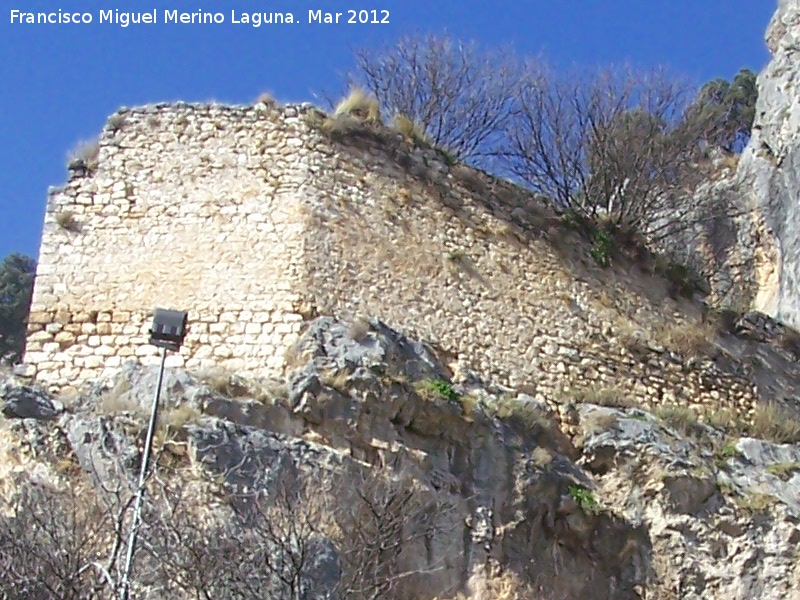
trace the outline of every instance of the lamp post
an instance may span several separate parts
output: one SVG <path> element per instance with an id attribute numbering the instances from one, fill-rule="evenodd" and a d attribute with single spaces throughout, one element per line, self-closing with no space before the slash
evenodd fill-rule
<path id="1" fill-rule="evenodd" d="M 165 367 L 165 363 L 168 350 L 178 351 L 186 335 L 187 313 L 173 310 L 158 309 L 154 311 L 153 321 L 150 332 L 149 344 L 162 348 L 159 373 L 154 395 L 151 412 L 141 464 L 132 522 L 129 537 L 120 591 L 120 600 L 128 600 L 130 591 L 130 575 L 141 516 L 141 509 L 146 487 L 152 443 L 157 420 L 159 400 Z"/>

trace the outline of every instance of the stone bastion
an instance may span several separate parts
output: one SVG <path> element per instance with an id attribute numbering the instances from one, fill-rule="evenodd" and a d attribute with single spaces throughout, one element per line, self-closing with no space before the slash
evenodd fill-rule
<path id="1" fill-rule="evenodd" d="M 169 356 L 167 365 L 196 369 L 220 367 L 255 377 L 281 377 L 305 321 L 321 313 L 347 319 L 373 315 L 410 336 L 427 341 L 458 374 L 469 372 L 549 398 L 567 382 L 635 393 L 642 403 L 710 400 L 745 411 L 753 395 L 750 381 L 724 373 L 708 374 L 713 367 L 678 357 L 653 341 L 649 356 L 629 351 L 631 338 L 642 339 L 660 327 L 694 328 L 694 317 L 668 296 L 663 280 L 643 275 L 632 278 L 628 266 L 597 269 L 579 238 L 566 231 L 527 191 L 457 163 L 433 148 L 415 146 L 388 128 L 368 128 L 348 120 L 332 121 L 309 105 L 224 106 L 177 103 L 122 110 L 108 119 L 95 153 L 73 162 L 67 184 L 49 193 L 31 312 L 23 370 L 54 389 L 113 374 L 129 357 L 156 363 L 158 350 L 146 343 L 153 307 L 188 310 L 190 331 L 181 352 Z"/>

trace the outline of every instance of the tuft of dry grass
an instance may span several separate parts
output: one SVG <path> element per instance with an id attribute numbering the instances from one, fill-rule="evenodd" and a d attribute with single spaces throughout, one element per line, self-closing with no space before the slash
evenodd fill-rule
<path id="1" fill-rule="evenodd" d="M 795 443 L 800 442 L 800 420 L 774 404 L 770 404 L 757 407 L 752 417 L 750 426 L 746 430 L 750 436 L 778 443 Z"/>
<path id="2" fill-rule="evenodd" d="M 234 399 L 241 398 L 256 400 L 266 403 L 276 398 L 280 398 L 286 395 L 285 385 L 275 381 L 267 381 L 247 379 L 237 375 L 226 369 L 219 367 L 209 368 L 197 373 L 198 378 L 202 381 L 214 392 L 222 396 Z"/>
<path id="3" fill-rule="evenodd" d="M 699 422 L 697 414 L 688 407 L 676 405 L 667 405 L 658 407 L 652 411 L 656 416 L 664 421 L 684 437 L 690 436 L 695 432 Z"/>
<path id="4" fill-rule="evenodd" d="M 381 121 L 380 111 L 380 107 L 378 102 L 375 98 L 368 95 L 360 89 L 354 87 L 346 97 L 341 100 L 335 109 L 334 113 L 335 117 L 348 116 L 364 121 L 377 123 Z"/>
<path id="5" fill-rule="evenodd" d="M 65 230 L 75 232 L 80 231 L 80 224 L 76 217 L 74 212 L 67 210 L 58 212 L 55 216 L 55 220 L 58 226 Z"/>
<path id="6" fill-rule="evenodd" d="M 165 427 L 175 429 L 181 429 L 187 424 L 195 422 L 203 414 L 194 406 L 187 403 L 183 403 L 172 408 L 162 413 L 160 420 L 160 424 Z"/>
<path id="7" fill-rule="evenodd" d="M 122 130 L 122 129 L 126 123 L 126 119 L 124 115 L 117 113 L 109 117 L 106 124 L 106 128 L 112 132 L 116 132 Z"/>
<path id="8" fill-rule="evenodd" d="M 133 412 L 143 414 L 145 411 L 129 397 L 130 384 L 127 380 L 121 379 L 115 383 L 113 387 L 102 395 L 97 407 L 100 414 L 111 415 Z"/>
<path id="9" fill-rule="evenodd" d="M 348 335 L 354 340 L 359 343 L 365 340 L 372 328 L 368 319 L 364 317 L 358 317 L 351 322 L 348 329 Z"/>
<path id="10" fill-rule="evenodd" d="M 545 429 L 549 428 L 550 424 L 547 418 L 537 406 L 528 402 L 524 402 L 512 397 L 503 397 L 497 400 L 495 408 L 495 416 L 500 419 L 518 421 L 526 430 Z"/>
<path id="11" fill-rule="evenodd" d="M 716 333 L 716 327 L 710 322 L 686 322 L 677 323 L 666 323 L 657 327 L 654 334 L 655 341 L 682 356 L 704 356 L 711 350 Z"/>
<path id="12" fill-rule="evenodd" d="M 531 452 L 531 457 L 535 465 L 539 467 L 544 467 L 548 465 L 553 462 L 553 457 L 551 453 L 545 448 L 541 447 L 537 447 Z"/>
<path id="13" fill-rule="evenodd" d="M 392 127 L 402 135 L 408 143 L 418 146 L 428 146 L 430 143 L 423 128 L 406 115 L 399 113 L 393 117 L 392 123 Z"/>
<path id="14" fill-rule="evenodd" d="M 277 107 L 279 103 L 277 101 L 273 96 L 273 95 L 268 92 L 262 92 L 258 97 L 255 104 L 263 104 L 271 108 Z"/>
<path id="15" fill-rule="evenodd" d="M 82 161 L 88 171 L 93 172 L 97 169 L 99 162 L 99 154 L 100 148 L 98 139 L 90 141 L 80 141 L 68 154 L 68 162 L 71 163 L 75 161 Z"/>
<path id="16" fill-rule="evenodd" d="M 614 408 L 636 408 L 642 405 L 633 397 L 631 392 L 617 386 L 598 386 L 596 387 L 585 386 L 576 388 L 562 389 L 559 395 L 562 403 L 566 402 L 592 404 Z"/>

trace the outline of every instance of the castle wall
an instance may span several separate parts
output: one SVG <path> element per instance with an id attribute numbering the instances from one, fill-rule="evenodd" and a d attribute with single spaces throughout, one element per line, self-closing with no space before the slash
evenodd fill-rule
<path id="1" fill-rule="evenodd" d="M 158 350 L 146 343 L 153 307 L 189 310 L 190 332 L 179 355 L 169 356 L 169 364 L 197 368 L 216 364 L 260 374 L 279 372 L 284 350 L 298 332 L 302 318 L 296 311 L 302 279 L 303 216 L 297 196 L 297 171 L 302 169 L 302 154 L 294 144 L 293 123 L 300 119 L 276 114 L 263 105 L 249 108 L 182 105 L 121 112 L 111 119 L 101 138 L 95 173 L 74 175 L 65 187 L 51 192 L 48 202 L 31 314 L 25 362 L 41 382 L 60 383 L 95 377 L 114 370 L 129 356 L 153 361 Z"/>
<path id="2" fill-rule="evenodd" d="M 192 369 L 219 365 L 249 376 L 281 376 L 288 351 L 307 317 L 322 313 L 344 318 L 375 316 L 409 335 L 431 343 L 459 377 L 472 373 L 566 406 L 577 389 L 632 398 L 643 404 L 676 403 L 703 405 L 710 401 L 739 413 L 752 410 L 753 388 L 747 379 L 720 373 L 713 364 L 690 356 L 691 350 L 669 346 L 702 324 L 668 296 L 664 280 L 630 271 L 630 263 L 598 269 L 586 243 L 522 189 L 453 163 L 433 148 L 412 148 L 389 129 L 369 128 L 345 120 L 328 128 L 312 108 L 190 106 L 181 104 L 123 112 L 111 119 L 101 139 L 99 161 L 95 174 L 74 177 L 49 199 L 25 358 L 32 376 L 57 387 L 112 373 L 129 356 L 155 362 L 157 350 L 146 342 L 153 307 L 189 310 L 190 332 L 183 349 L 169 363 Z M 65 213 L 74 213 L 76 227 L 63 228 Z"/>

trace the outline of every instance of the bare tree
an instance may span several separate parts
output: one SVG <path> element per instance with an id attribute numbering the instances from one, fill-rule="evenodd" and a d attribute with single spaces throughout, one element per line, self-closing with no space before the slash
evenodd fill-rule
<path id="1" fill-rule="evenodd" d="M 440 541 L 450 533 L 442 530 L 444 522 L 457 512 L 456 504 L 448 502 L 446 497 L 424 487 L 412 477 L 406 475 L 392 477 L 390 473 L 379 471 L 350 474 L 356 482 L 351 487 L 352 497 L 339 504 L 334 517 L 339 529 L 344 534 L 339 541 L 343 576 L 339 587 L 344 597 L 360 600 L 397 599 L 419 596 L 419 589 L 433 590 L 429 579 L 445 569 L 444 556 L 431 556 L 431 545 L 435 539 Z M 452 554 L 457 554 L 459 549 L 453 547 Z"/>
<path id="2" fill-rule="evenodd" d="M 703 129 L 698 121 L 684 119 L 692 96 L 688 86 L 657 71 L 638 73 L 631 70 L 606 70 L 595 73 L 558 76 L 538 63 L 529 65 L 524 76 L 518 111 L 511 122 L 507 135 L 507 147 L 502 154 L 506 170 L 537 192 L 552 200 L 556 207 L 593 219 L 601 215 L 614 225 L 653 235 L 666 225 L 661 221 L 677 222 L 694 209 L 687 201 L 691 188 L 701 180 L 699 166 Z"/>
<path id="3" fill-rule="evenodd" d="M 424 37 L 405 36 L 394 45 L 377 52 L 373 49 L 358 49 L 355 54 L 356 70 L 349 75 L 349 83 L 365 89 L 378 99 L 385 115 L 402 114 L 421 126 L 433 145 L 446 149 L 465 162 L 477 163 L 494 153 L 514 108 L 519 91 L 517 82 L 518 66 L 509 52 L 482 52 L 475 45 L 458 42 L 447 36 L 428 35 Z"/>
<path id="4" fill-rule="evenodd" d="M 0 517 L 0 589 L 0 598 L 14 599 L 33 598 L 44 600 L 80 600 L 110 597 L 113 584 L 105 566 L 106 552 L 112 541 L 113 531 L 109 531 L 104 507 L 81 485 L 60 490 L 44 485 L 27 482 L 21 486 L 9 509 L 10 515 Z"/>

